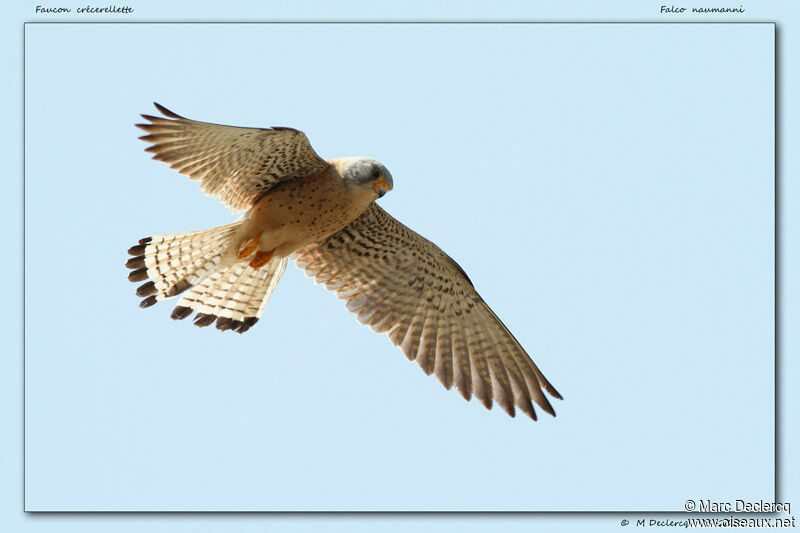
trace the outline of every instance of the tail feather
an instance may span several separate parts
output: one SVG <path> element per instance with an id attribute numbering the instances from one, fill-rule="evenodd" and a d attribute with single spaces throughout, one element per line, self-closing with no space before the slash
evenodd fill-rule
<path id="1" fill-rule="evenodd" d="M 230 329 L 242 333 L 254 325 L 261 316 L 269 298 L 285 269 L 287 258 L 276 258 L 260 269 L 254 269 L 246 263 L 221 264 L 229 243 L 241 222 L 200 231 L 150 237 L 140 240 L 139 244 L 129 249 L 129 253 L 133 256 L 125 265 L 132 270 L 128 277 L 133 282 L 147 281 L 137 289 L 137 295 L 143 298 L 140 307 L 148 307 L 164 299 L 183 294 L 172 314 L 172 319 L 183 319 L 196 312 L 194 323 L 199 326 L 208 326 L 216 321 L 218 330 Z"/>
<path id="2" fill-rule="evenodd" d="M 272 293 L 285 270 L 287 258 L 276 258 L 262 268 L 255 269 L 244 263 L 237 263 L 228 268 L 215 271 L 199 283 L 185 292 L 173 313 L 173 318 L 180 319 L 187 318 L 193 309 L 196 313 L 194 324 L 203 327 L 216 322 L 217 329 L 224 330 L 230 329 L 242 333 L 254 325 L 261 316 Z"/>
<path id="3" fill-rule="evenodd" d="M 129 249 L 128 253 L 133 256 L 125 265 L 134 271 L 127 277 L 133 282 L 149 280 L 137 290 L 137 295 L 148 298 L 141 303 L 144 308 L 166 298 L 177 295 L 202 279 L 218 265 L 229 241 L 237 229 L 239 222 L 206 230 L 149 237 L 140 240 L 139 244 Z"/>

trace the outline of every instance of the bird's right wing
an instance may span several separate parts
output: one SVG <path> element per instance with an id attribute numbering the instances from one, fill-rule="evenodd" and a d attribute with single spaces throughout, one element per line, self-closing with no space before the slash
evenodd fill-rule
<path id="1" fill-rule="evenodd" d="M 488 409 L 494 400 L 513 417 L 516 406 L 535 420 L 534 402 L 551 415 L 556 414 L 542 390 L 560 399 L 560 395 L 544 376 L 514 337 L 478 294 L 470 281 L 459 265 L 434 244 L 408 228 L 373 203 L 359 218 L 336 234 L 295 254 L 297 265 L 347 302 L 348 309 L 358 315 L 358 319 L 378 332 L 386 332 L 393 343 L 399 346 L 410 360 L 416 360 L 426 374 L 434 373 L 448 390 L 454 383 L 467 401 L 473 393 Z"/>
<path id="2" fill-rule="evenodd" d="M 317 155 L 303 132 L 290 128 L 246 128 L 213 124 L 186 119 L 155 103 L 156 108 L 167 118 L 148 115 L 142 115 L 149 123 L 135 125 L 148 134 L 139 138 L 152 144 L 145 150 L 154 153 L 153 159 L 164 161 L 181 173 L 201 182 L 201 188 L 206 194 L 218 198 L 235 212 L 247 209 L 260 197 L 281 182 L 319 174 L 330 165 Z"/>

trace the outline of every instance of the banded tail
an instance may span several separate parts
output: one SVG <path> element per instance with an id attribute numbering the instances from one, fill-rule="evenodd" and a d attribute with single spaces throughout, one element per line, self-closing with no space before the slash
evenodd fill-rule
<path id="1" fill-rule="evenodd" d="M 139 307 L 149 307 L 162 300 L 182 294 L 171 316 L 174 320 L 183 319 L 195 312 L 194 324 L 203 328 L 216 322 L 217 329 L 244 333 L 257 322 L 286 267 L 287 258 L 275 258 L 261 268 L 255 270 L 245 262 L 230 263 L 222 260 L 241 222 L 230 224 L 200 231 L 150 237 L 142 239 L 127 251 L 133 257 L 127 261 L 126 267 L 132 270 L 127 278 L 134 282 L 147 281 L 137 289 L 136 294 L 143 298 Z"/>

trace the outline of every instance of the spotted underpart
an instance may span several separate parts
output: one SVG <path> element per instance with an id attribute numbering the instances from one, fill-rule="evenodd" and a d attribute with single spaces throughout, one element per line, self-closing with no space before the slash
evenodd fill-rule
<path id="1" fill-rule="evenodd" d="M 193 324 L 242 333 L 256 324 L 285 268 L 288 256 L 295 258 L 299 267 L 347 302 L 347 308 L 376 332 L 385 332 L 410 360 L 415 360 L 426 374 L 434 374 L 448 390 L 455 386 L 467 401 L 474 396 L 489 409 L 495 401 L 512 417 L 518 408 L 535 420 L 537 416 L 534 404 L 552 415 L 556 415 L 545 393 L 561 398 L 517 340 L 482 299 L 462 268 L 437 246 L 394 219 L 373 202 L 394 187 L 392 176 L 383 164 L 364 156 L 323 161 L 313 150 L 303 132 L 289 128 L 255 129 L 216 125 L 186 119 L 156 104 L 165 117 L 143 115 L 149 124 L 139 124 L 153 156 L 200 183 L 203 191 L 222 200 L 234 211 L 248 210 L 238 222 L 198 232 L 154 236 L 142 240 L 130 249 L 129 280 L 141 284 L 136 291 L 144 308 L 170 297 L 180 298 L 171 316 L 178 321 L 194 315 Z M 487 255 L 502 253 L 481 242 Z M 272 258 L 264 265 L 258 258 Z"/>

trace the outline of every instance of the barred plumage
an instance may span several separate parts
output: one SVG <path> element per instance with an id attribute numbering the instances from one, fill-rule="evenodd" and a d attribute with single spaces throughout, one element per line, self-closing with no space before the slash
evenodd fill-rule
<path id="1" fill-rule="evenodd" d="M 561 398 L 508 329 L 481 298 L 463 269 L 437 246 L 394 219 L 373 202 L 393 187 L 392 176 L 383 165 L 369 158 L 345 158 L 323 161 L 314 151 L 303 132 L 289 128 L 254 129 L 225 126 L 186 119 L 156 104 L 165 117 L 143 116 L 149 123 L 136 125 L 149 134 L 140 138 L 152 144 L 146 150 L 193 180 L 200 180 L 203 191 L 222 200 L 234 211 L 248 210 L 239 222 L 202 231 L 144 238 L 129 250 L 129 280 L 143 283 L 136 291 L 144 308 L 171 296 L 181 296 L 170 317 L 179 321 L 195 313 L 193 324 L 244 333 L 257 322 L 284 271 L 290 254 L 304 272 L 346 301 L 348 309 L 376 332 L 382 332 L 428 375 L 434 374 L 447 390 L 455 386 L 467 401 L 474 397 L 490 410 L 495 401 L 512 417 L 518 408 L 535 420 L 537 415 L 533 404 L 556 416 L 543 391 Z"/>
<path id="2" fill-rule="evenodd" d="M 238 263 L 224 270 L 217 270 L 207 277 L 202 282 L 186 291 L 177 305 L 176 309 L 194 309 L 197 313 L 197 317 L 216 317 L 217 329 L 224 330 L 231 329 L 242 334 L 256 323 L 261 316 L 273 291 L 285 270 L 287 258 L 276 258 L 260 269 L 253 269 L 245 263 Z M 195 325 L 210 325 L 214 321 L 208 322 L 196 319 Z"/>
<path id="3" fill-rule="evenodd" d="M 509 415 L 514 416 L 515 406 L 536 420 L 532 402 L 554 416 L 554 411 L 542 390 L 557 398 L 562 397 L 543 375 L 514 337 L 480 297 L 461 267 L 434 244 L 397 221 L 376 204 L 372 204 L 360 217 L 346 228 L 323 241 L 305 248 L 295 255 L 296 263 L 318 282 L 347 301 L 347 309 L 356 314 L 359 321 L 388 334 L 389 339 L 403 351 L 410 360 L 415 360 L 426 374 L 434 373 L 447 389 L 455 385 L 467 400 L 474 394 L 488 409 L 495 400 Z"/>
<path id="4" fill-rule="evenodd" d="M 201 188 L 207 194 L 218 198 L 235 212 L 248 209 L 256 199 L 281 182 L 302 176 L 319 174 L 329 165 L 313 151 L 303 131 L 284 127 L 262 128 L 245 128 L 206 123 L 184 118 L 158 104 L 154 105 L 168 118 L 142 115 L 150 124 L 135 124 L 149 134 L 139 138 L 153 144 L 145 150 L 154 154 L 153 159 L 164 161 L 179 172 L 201 182 Z"/>
<path id="5" fill-rule="evenodd" d="M 135 269 L 129 276 L 130 281 L 151 280 L 141 287 L 149 287 L 139 296 L 155 295 L 155 302 L 178 294 L 201 279 L 213 269 L 219 262 L 226 246 L 238 227 L 239 222 L 206 230 L 150 237 L 140 240 L 138 245 L 131 247 L 128 252 L 132 257 L 126 264 L 127 268 Z"/>
<path id="6" fill-rule="evenodd" d="M 286 258 L 277 258 L 261 269 L 252 269 L 245 263 L 237 263 L 219 268 L 225 252 L 241 223 L 237 222 L 207 230 L 177 234 L 155 236 L 140 240 L 140 244 L 130 248 L 129 253 L 134 256 L 125 265 L 134 270 L 128 275 L 131 281 L 149 280 L 139 287 L 136 294 L 144 298 L 140 305 L 145 308 L 172 296 L 183 295 L 172 314 L 172 319 L 183 319 L 196 312 L 195 324 L 202 327 L 217 322 L 217 328 L 223 330 L 230 329 L 242 333 L 254 325 L 260 317 L 273 290 L 285 270 Z"/>

